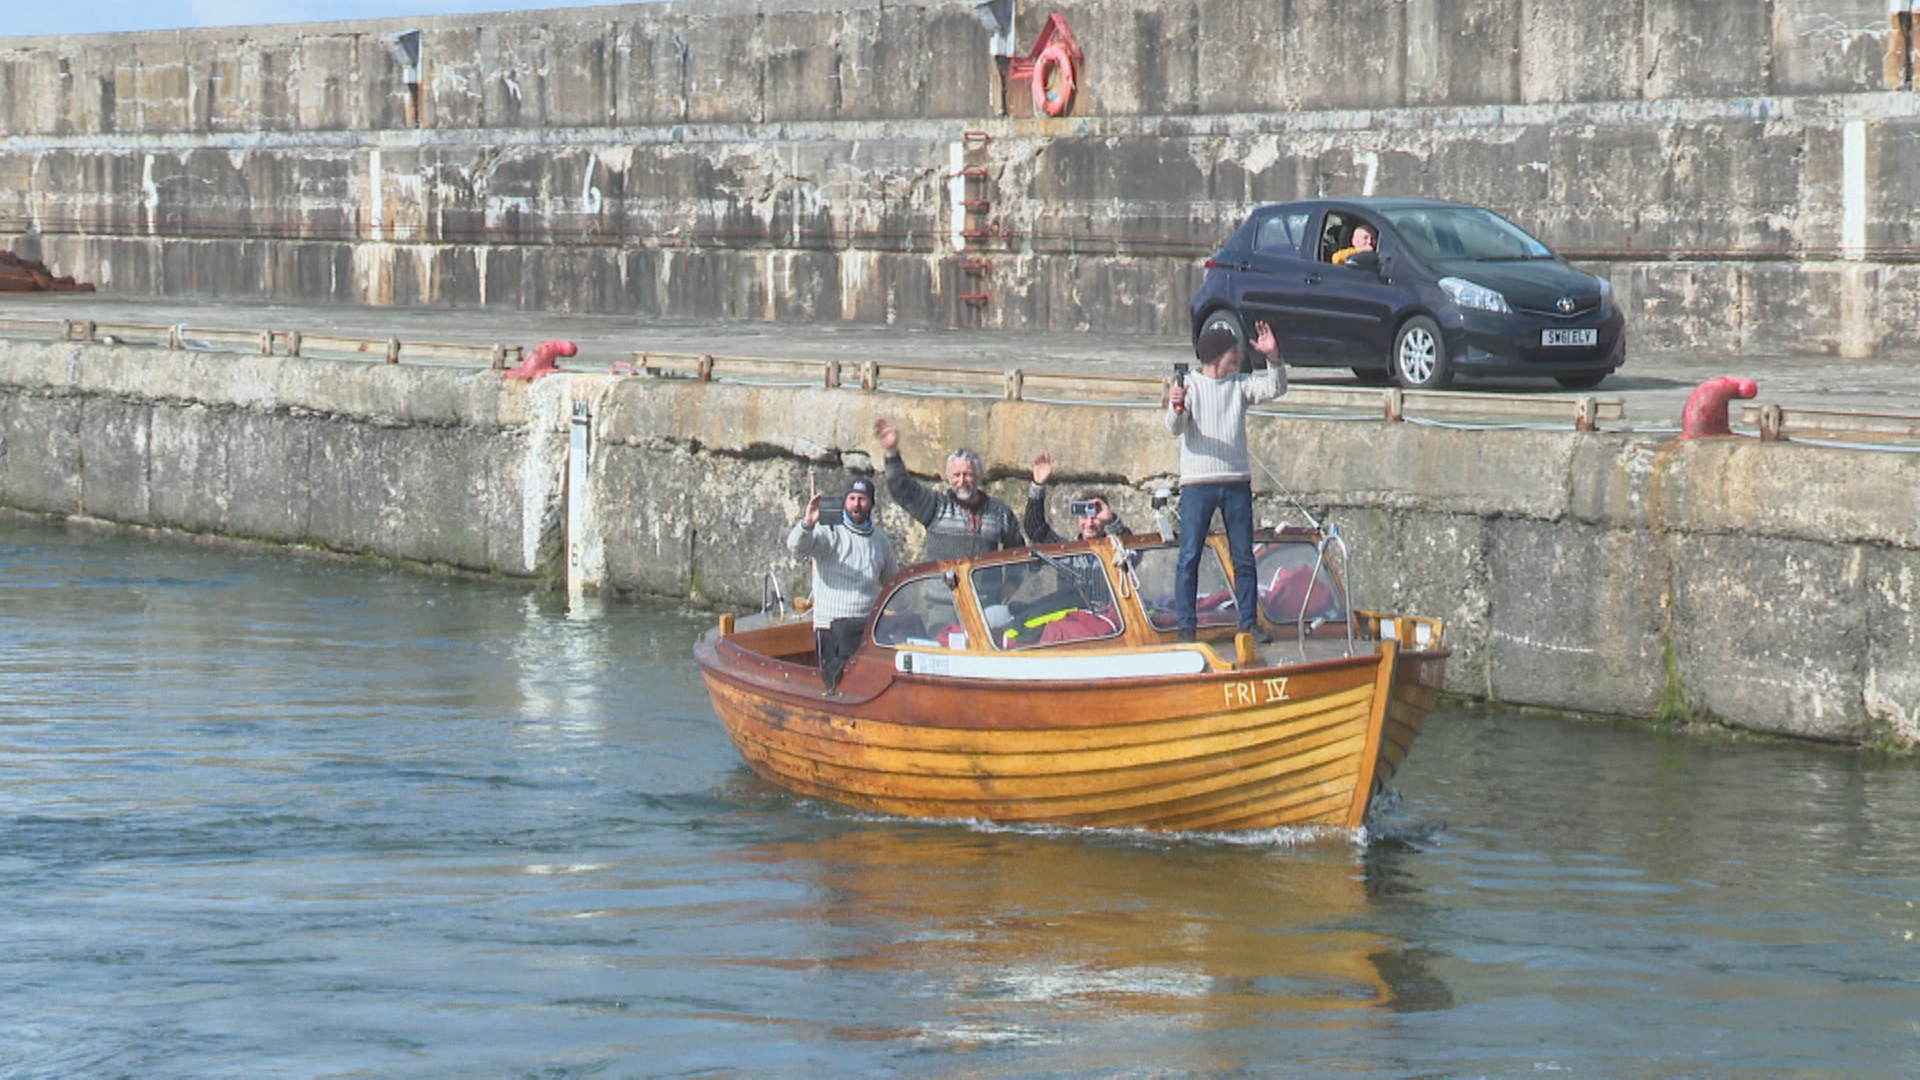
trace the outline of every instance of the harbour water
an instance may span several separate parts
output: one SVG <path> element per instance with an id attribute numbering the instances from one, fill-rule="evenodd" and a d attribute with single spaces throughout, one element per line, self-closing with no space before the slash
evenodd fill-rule
<path id="1" fill-rule="evenodd" d="M 884 820 L 792 799 L 748 774 L 711 714 L 688 648 L 711 616 L 675 606 L 613 603 L 582 613 L 519 588 L 273 555 L 0 522 L 0 1074 L 10 1077 L 609 1076 L 1509 1076 L 1914 1075 L 1920 1065 L 1920 766 L 1865 754 L 1453 705 L 1438 712 L 1398 778 L 1398 803 L 1363 837 L 1152 838 Z"/>

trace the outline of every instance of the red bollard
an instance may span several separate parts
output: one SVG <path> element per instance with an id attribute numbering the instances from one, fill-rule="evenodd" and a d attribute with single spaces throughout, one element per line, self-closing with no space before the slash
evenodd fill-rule
<path id="1" fill-rule="evenodd" d="M 1757 395 L 1757 385 L 1753 380 L 1733 377 L 1720 377 L 1703 382 L 1690 396 L 1683 410 L 1681 439 L 1731 435 L 1729 420 L 1729 402 L 1731 398 L 1751 399 Z"/>
<path id="2" fill-rule="evenodd" d="M 520 366 L 503 372 L 503 378 L 535 379 L 546 374 L 558 372 L 557 359 L 561 357 L 574 357 L 577 353 L 577 347 L 572 341 L 547 341 L 537 346 L 527 354 Z"/>

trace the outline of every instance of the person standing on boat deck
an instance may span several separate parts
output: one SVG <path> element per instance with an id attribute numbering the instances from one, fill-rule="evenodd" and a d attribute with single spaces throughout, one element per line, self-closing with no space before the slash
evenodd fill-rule
<path id="1" fill-rule="evenodd" d="M 902 508 L 926 528 L 926 559 L 935 561 L 975 555 L 999 549 L 1026 546 L 1018 517 L 1004 502 L 987 494 L 980 486 L 984 471 L 980 457 L 968 449 L 956 449 L 946 460 L 947 490 L 938 492 L 908 475 L 898 448 L 898 431 L 888 418 L 876 418 L 873 431 L 883 447 L 889 493 Z"/>
<path id="2" fill-rule="evenodd" d="M 1199 563 L 1207 530 L 1217 510 L 1223 519 L 1234 570 L 1234 594 L 1240 628 L 1265 643 L 1267 635 L 1258 628 L 1257 585 L 1252 539 L 1254 518 L 1246 419 L 1248 407 L 1286 393 L 1287 376 L 1270 325 L 1256 322 L 1253 348 L 1265 358 L 1264 371 L 1240 374 L 1241 344 L 1229 329 L 1215 326 L 1202 333 L 1195 349 L 1203 367 L 1172 387 L 1165 419 L 1168 431 L 1180 439 L 1180 551 L 1176 569 L 1175 601 L 1180 641 L 1194 641 L 1196 636 Z"/>
<path id="3" fill-rule="evenodd" d="M 802 520 L 790 531 L 786 545 L 795 556 L 812 559 L 813 623 L 819 664 L 827 692 L 835 691 L 843 666 L 857 648 L 861 634 L 881 588 L 898 569 L 889 539 L 873 520 L 875 487 L 871 479 L 855 478 L 844 500 L 843 520 L 838 524 L 821 524 L 821 494 L 812 490 Z"/>
<path id="4" fill-rule="evenodd" d="M 1048 520 L 1046 508 L 1046 486 L 1054 469 L 1050 453 L 1043 452 L 1034 458 L 1032 476 L 1024 519 L 1024 528 L 1030 542 L 1037 545 L 1060 542 L 1069 539 L 1055 531 Z M 1090 492 L 1082 492 L 1071 501 L 1078 507 L 1090 509 L 1091 513 L 1076 514 L 1077 539 L 1089 540 L 1111 535 L 1128 536 L 1132 534 L 1107 502 Z"/>

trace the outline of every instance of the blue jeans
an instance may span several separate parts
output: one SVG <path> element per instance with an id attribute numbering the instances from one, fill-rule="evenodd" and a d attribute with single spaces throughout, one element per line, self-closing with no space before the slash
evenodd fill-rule
<path id="1" fill-rule="evenodd" d="M 1253 499 L 1250 482 L 1184 485 L 1180 493 L 1180 552 L 1176 569 L 1175 606 L 1180 630 L 1197 629 L 1197 596 L 1200 561 L 1205 545 L 1205 536 L 1217 509 L 1221 515 L 1229 543 L 1234 579 L 1234 593 L 1240 630 L 1253 630 L 1257 624 L 1257 581 L 1253 548 Z"/>

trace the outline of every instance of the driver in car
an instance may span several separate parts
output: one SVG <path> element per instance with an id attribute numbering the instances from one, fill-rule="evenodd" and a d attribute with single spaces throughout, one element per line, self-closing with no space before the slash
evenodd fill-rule
<path id="1" fill-rule="evenodd" d="M 1373 227 L 1364 223 L 1355 224 L 1349 239 L 1349 246 L 1335 253 L 1330 260 L 1335 264 L 1344 264 L 1350 257 L 1363 251 L 1370 252 L 1376 249 L 1377 234 Z"/>

